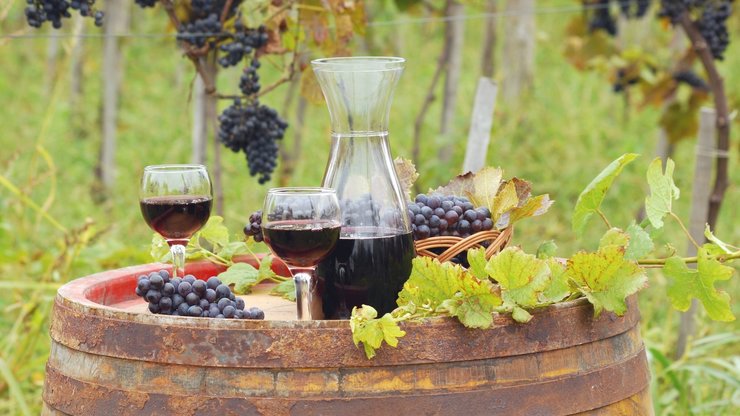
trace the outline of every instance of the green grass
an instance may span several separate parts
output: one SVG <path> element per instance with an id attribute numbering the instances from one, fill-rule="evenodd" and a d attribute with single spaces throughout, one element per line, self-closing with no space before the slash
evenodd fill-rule
<path id="1" fill-rule="evenodd" d="M 55 287 L 64 282 L 99 270 L 149 261 L 148 246 L 151 236 L 137 209 L 137 186 L 140 173 L 145 165 L 189 161 L 191 112 L 188 100 L 192 71 L 170 39 L 136 38 L 124 40 L 125 62 L 116 163 L 118 171 L 115 189 L 110 200 L 98 205 L 93 174 L 99 145 L 102 39 L 85 39 L 85 78 L 83 102 L 75 106 L 70 100 L 67 52 L 61 53 L 53 91 L 44 91 L 46 39 L 14 39 L 0 44 L 0 126 L 0 172 L 32 200 L 48 209 L 48 214 L 68 229 L 80 229 L 89 218 L 92 224 L 75 234 L 80 241 L 64 242 L 62 233 L 8 191 L 0 186 L 0 284 L 0 356 L 0 414 L 25 414 L 25 405 L 38 414 L 45 361 L 48 355 L 48 318 Z M 570 231 L 570 213 L 580 191 L 606 164 L 626 151 L 644 155 L 625 170 L 605 200 L 604 210 L 615 225 L 626 226 L 641 206 L 646 188 L 644 174 L 656 143 L 658 110 L 625 111 L 623 97 L 613 94 L 607 81 L 597 74 L 577 72 L 562 58 L 563 28 L 572 15 L 554 14 L 539 16 L 534 88 L 518 103 L 498 101 L 488 162 L 503 167 L 507 175 L 532 180 L 536 193 L 549 193 L 557 202 L 546 216 L 524 222 L 516 228 L 515 243 L 532 252 L 542 240 L 556 239 L 560 255 L 567 256 L 580 248 L 592 248 L 604 227 L 594 220 L 582 240 Z M 640 294 L 644 338 L 652 353 L 654 402 L 658 414 L 731 414 L 740 401 L 736 393 L 740 352 L 737 325 L 711 322 L 700 314 L 697 340 L 687 358 L 676 363 L 670 359 L 677 332 L 678 314 L 666 305 L 664 276 L 651 272 L 650 287 Z M 391 119 L 391 139 L 394 156 L 410 157 L 413 124 L 431 78 L 443 38 L 443 25 L 436 23 L 374 28 L 376 53 L 406 56 L 409 64 L 396 92 Z M 467 22 L 463 70 L 452 134 L 438 135 L 440 99 L 434 102 L 423 127 L 420 188 L 438 185 L 460 171 L 481 55 L 482 20 L 471 20 Z M 260 207 L 267 188 L 248 176 L 244 157 L 222 150 L 226 222 L 236 233 L 252 211 Z M 303 153 L 290 185 L 317 185 L 321 180 L 329 148 L 328 115 L 324 106 L 309 107 L 303 134 Z M 733 186 L 729 188 L 716 233 L 728 242 L 740 243 L 737 207 L 740 203 L 738 153 L 732 150 L 730 162 Z M 682 218 L 688 218 L 694 153 L 693 142 L 682 143 L 676 148 L 676 182 L 683 192 L 676 209 Z M 734 41 L 721 68 L 730 95 L 737 103 L 740 96 L 740 34 L 735 20 Z M 160 11 L 143 11 L 135 8 L 133 33 L 161 33 L 167 28 Z M 9 33 L 21 27 L 23 1 L 15 3 L 7 20 L 0 23 L 0 33 Z M 679 252 L 686 250 L 686 239 L 676 225 L 670 223 L 661 239 L 672 242 Z M 220 87 L 235 86 L 239 71 L 229 70 L 220 75 Z M 281 110 L 286 86 L 262 100 Z M 437 153 L 445 144 L 452 144 L 449 164 L 440 164 Z M 736 300 L 740 295 L 738 277 L 723 286 Z M 265 84 L 280 75 L 266 64 L 262 72 Z M 538 2 L 538 7 L 575 4 L 569 0 Z M 500 81 L 507 62 L 497 56 L 497 77 Z M 51 170 L 37 149 L 48 152 L 54 165 Z M 735 122 L 732 139 L 737 149 L 740 126 Z M 71 39 L 62 39 L 63 52 L 71 47 Z M 656 23 L 650 33 L 665 38 Z M 292 128 L 286 138 L 287 146 L 293 142 Z M 735 313 L 740 313 L 740 304 L 733 302 Z M 294 120 L 293 108 L 284 117 Z"/>

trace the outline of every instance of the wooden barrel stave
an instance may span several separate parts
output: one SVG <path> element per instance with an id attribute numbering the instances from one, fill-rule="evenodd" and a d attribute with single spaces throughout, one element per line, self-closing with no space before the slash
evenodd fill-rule
<path id="1" fill-rule="evenodd" d="M 494 327 L 488 330 L 467 330 L 451 319 L 437 319 L 403 326 L 407 333 L 398 349 L 384 347 L 373 361 L 353 346 L 347 322 L 329 321 L 307 322 L 285 321 L 251 322 L 156 316 L 119 306 L 130 302 L 136 275 L 159 268 L 151 265 L 109 272 L 82 279 L 61 289 L 56 299 L 51 329 L 53 346 L 47 367 L 44 414 L 95 415 L 181 414 L 298 415 L 326 415 L 352 413 L 363 415 L 412 414 L 444 415 L 464 412 L 470 415 L 651 414 L 646 356 L 639 333 L 639 317 L 634 298 L 629 300 L 629 312 L 621 318 L 608 313 L 595 320 L 590 305 L 582 301 L 536 311 L 530 324 L 518 325 L 506 317 L 496 317 Z M 214 267 L 206 264 L 197 269 L 202 278 L 214 273 Z"/>

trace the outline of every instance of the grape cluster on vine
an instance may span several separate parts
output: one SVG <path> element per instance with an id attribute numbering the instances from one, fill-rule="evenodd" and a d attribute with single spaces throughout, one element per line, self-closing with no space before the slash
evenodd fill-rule
<path id="1" fill-rule="evenodd" d="M 215 39 L 214 35 L 221 33 L 222 27 L 218 13 L 213 13 L 204 18 L 196 19 L 190 22 L 182 23 L 178 29 L 177 39 L 186 42 L 191 45 L 201 48 L 205 46 L 209 41 L 209 39 Z M 210 41 L 215 43 L 215 40 Z"/>
<path id="2" fill-rule="evenodd" d="M 205 281 L 197 279 L 191 275 L 187 275 L 181 279 L 177 278 L 170 279 L 170 275 L 165 269 L 161 271 L 139 276 L 135 291 L 137 295 L 145 299 L 148 303 L 149 311 L 156 314 L 197 317 L 236 319 L 264 319 L 264 312 L 255 306 L 246 310 L 244 300 L 235 296 L 227 285 L 223 284 L 216 276 L 212 277 Z"/>
<path id="3" fill-rule="evenodd" d="M 46 22 L 50 22 L 55 29 L 60 29 L 62 26 L 62 19 L 71 18 L 71 14 L 70 10 L 76 10 L 82 17 L 89 17 L 94 19 L 95 25 L 99 27 L 103 25 L 104 13 L 94 8 L 95 0 L 27 0 L 27 6 L 25 10 L 25 14 L 28 24 L 32 27 L 39 28 Z"/>
<path id="4" fill-rule="evenodd" d="M 226 108 L 219 118 L 220 125 L 219 138 L 225 146 L 235 152 L 241 151 L 245 153 L 249 170 L 251 176 L 258 176 L 258 181 L 261 185 L 270 180 L 276 164 L 278 149 L 276 141 L 282 139 L 288 124 L 278 114 L 274 109 L 260 104 L 257 100 L 244 104 L 241 99 L 236 99 L 230 107 Z"/>
<path id="5" fill-rule="evenodd" d="M 268 41 L 268 37 L 265 26 L 261 25 L 259 28 L 255 29 L 246 28 L 239 20 L 235 25 L 233 35 L 224 43 L 220 46 L 220 50 L 226 54 L 219 59 L 219 64 L 224 68 L 237 65 L 241 62 L 244 57 L 249 55 L 254 51 L 260 49 L 266 45 Z"/>

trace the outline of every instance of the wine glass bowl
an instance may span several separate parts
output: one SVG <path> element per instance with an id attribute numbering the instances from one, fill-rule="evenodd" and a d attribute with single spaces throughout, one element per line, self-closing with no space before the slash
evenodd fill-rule
<path id="1" fill-rule="evenodd" d="M 212 185 L 206 168 L 202 165 L 185 165 L 171 164 L 147 166 L 144 170 L 139 193 L 139 201 L 142 214 L 148 225 L 165 239 L 170 246 L 173 259 L 173 276 L 184 273 L 184 262 L 185 248 L 193 234 L 203 227 L 207 223 L 212 207 Z"/>
<path id="2" fill-rule="evenodd" d="M 289 268 L 295 279 L 298 320 L 306 320 L 319 317 L 311 310 L 318 310 L 311 305 L 316 283 L 312 276 L 315 266 L 332 252 L 339 238 L 341 227 L 341 218 L 339 205 L 335 190 L 329 188 L 305 187 L 303 188 L 274 188 L 269 191 L 264 203 L 263 212 L 262 230 L 265 242 L 276 256 L 280 258 Z"/>

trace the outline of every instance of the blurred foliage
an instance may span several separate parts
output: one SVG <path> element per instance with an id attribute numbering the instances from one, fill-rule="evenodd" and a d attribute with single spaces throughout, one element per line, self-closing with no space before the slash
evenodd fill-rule
<path id="1" fill-rule="evenodd" d="M 0 119 L 4 134 L 0 135 L 0 232 L 0 414 L 38 414 L 49 343 L 48 320 L 55 289 L 71 279 L 106 269 L 148 262 L 151 233 L 142 220 L 137 207 L 138 177 L 146 164 L 185 162 L 190 158 L 191 105 L 188 99 L 193 75 L 191 65 L 175 51 L 173 37 L 147 36 L 124 39 L 124 71 L 116 159 L 118 171 L 115 193 L 109 199 L 100 201 L 93 171 L 99 154 L 102 41 L 95 37 L 83 38 L 83 92 L 78 99 L 70 89 L 71 55 L 76 38 L 58 38 L 58 55 L 46 58 L 51 38 L 0 38 L 0 103 L 4 104 Z M 572 13 L 550 13 L 537 16 L 537 47 L 534 88 L 518 103 L 498 102 L 487 162 L 533 182 L 533 193 L 549 193 L 556 202 L 546 215 L 516 228 L 515 242 L 531 252 L 544 240 L 557 240 L 557 255 L 568 256 L 583 246 L 596 246 L 602 228 L 586 227 L 583 239 L 577 239 L 568 225 L 579 192 L 607 163 L 625 152 L 652 154 L 662 113 L 648 98 L 670 89 L 670 79 L 657 76 L 645 87 L 656 86 L 654 95 L 643 93 L 644 111 L 638 111 L 606 83 L 617 67 L 609 64 L 605 72 L 577 72 L 561 53 L 575 40 L 563 32 L 570 19 L 581 14 L 573 0 L 538 0 L 537 8 L 570 8 Z M 713 322 L 700 316 L 698 334 L 687 357 L 677 362 L 671 359 L 679 316 L 665 305 L 666 279 L 659 273 L 650 273 L 650 287 L 640 295 L 643 332 L 654 373 L 652 386 L 657 415 L 731 415 L 737 412 L 738 325 Z M 443 44 L 443 21 L 368 26 L 364 35 L 354 37 L 346 46 L 356 54 L 407 56 L 408 64 L 395 96 L 390 125 L 393 155 L 409 157 L 414 121 Z M 436 99 L 424 124 L 419 183 L 423 190 L 459 174 L 479 69 L 483 19 L 467 19 L 458 111 L 450 136 L 439 136 L 437 115 L 442 101 Z M 321 179 L 330 144 L 328 115 L 321 100 L 307 109 L 302 130 L 302 152 L 289 185 L 316 185 Z M 248 176 L 243 157 L 224 153 L 225 224 L 231 229 L 241 229 L 252 211 L 259 209 L 267 189 Z M 629 224 L 643 201 L 644 168 L 627 168 L 601 205 L 616 223 Z M 633 47 L 656 52 L 638 62 L 672 62 L 667 46 L 671 32 L 655 21 L 635 22 Z M 730 163 L 732 183 L 717 226 L 718 235 L 732 244 L 740 241 L 736 207 L 740 206 L 738 152 L 732 151 Z M 735 14 L 731 27 L 734 40 L 719 71 L 725 76 L 731 103 L 740 104 L 740 13 Z M 439 13 L 419 5 L 402 14 L 393 0 L 366 2 L 369 21 L 400 21 Z M 0 34 L 47 34 L 51 31 L 31 32 L 23 21 L 23 1 L 0 4 Z M 133 9 L 131 33 L 166 34 L 169 27 L 160 10 Z M 676 146 L 676 184 L 690 193 L 694 154 L 693 145 Z M 297 107 L 287 85 L 262 98 L 265 103 L 281 109 L 292 123 Z M 679 253 L 686 251 L 685 237 L 673 228 L 655 236 L 661 242 L 671 241 Z M 263 71 L 266 84 L 280 78 L 283 56 L 274 56 L 264 63 L 276 71 Z M 224 70 L 218 85 L 237 85 L 240 70 Z M 673 208 L 680 217 L 688 218 L 690 197 L 678 199 Z M 439 165 L 438 149 L 452 142 L 450 165 Z M 468 1 L 465 13 L 483 13 L 482 2 Z M 735 281 L 723 287 L 736 299 L 740 298 L 740 285 Z M 502 81 L 506 59 L 498 54 L 496 79 Z M 293 146 L 295 130 L 291 126 L 283 145 Z M 737 146 L 739 135 L 736 127 L 731 141 Z M 732 305 L 735 314 L 740 313 L 740 302 Z M 619 56 L 623 63 L 634 59 Z"/>

